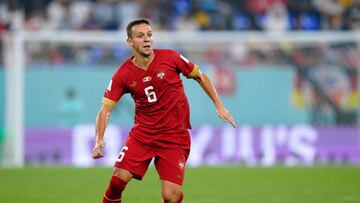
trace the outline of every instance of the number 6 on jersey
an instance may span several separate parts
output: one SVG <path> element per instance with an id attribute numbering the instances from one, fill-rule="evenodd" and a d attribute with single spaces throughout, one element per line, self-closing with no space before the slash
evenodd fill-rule
<path id="1" fill-rule="evenodd" d="M 153 86 L 149 86 L 144 89 L 144 90 L 147 97 L 148 102 L 151 103 L 156 102 L 157 100 L 157 99 L 156 95 L 154 91 L 150 91 L 153 90 Z"/>

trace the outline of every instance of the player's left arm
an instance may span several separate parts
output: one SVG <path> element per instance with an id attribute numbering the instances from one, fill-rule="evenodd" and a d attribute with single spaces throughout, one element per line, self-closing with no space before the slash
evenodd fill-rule
<path id="1" fill-rule="evenodd" d="M 233 117 L 230 112 L 226 109 L 222 103 L 214 86 L 210 80 L 205 73 L 204 73 L 199 69 L 197 65 L 194 66 L 192 73 L 191 71 L 190 77 L 197 81 L 213 102 L 216 108 L 217 115 L 224 121 L 226 121 L 230 123 L 233 127 L 237 127 Z"/>

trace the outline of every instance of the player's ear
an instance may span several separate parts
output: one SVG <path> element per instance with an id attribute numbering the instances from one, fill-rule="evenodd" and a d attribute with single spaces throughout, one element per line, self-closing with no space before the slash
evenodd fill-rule
<path id="1" fill-rule="evenodd" d="M 128 45 L 132 47 L 132 45 L 133 43 L 131 38 L 127 38 L 127 41 Z"/>

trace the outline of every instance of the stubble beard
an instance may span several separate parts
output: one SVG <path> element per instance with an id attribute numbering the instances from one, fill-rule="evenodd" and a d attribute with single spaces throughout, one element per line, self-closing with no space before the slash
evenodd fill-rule
<path id="1" fill-rule="evenodd" d="M 147 58 L 151 56 L 152 52 L 152 47 L 148 53 L 147 52 L 142 50 L 138 50 L 138 51 L 143 57 L 147 57 Z"/>

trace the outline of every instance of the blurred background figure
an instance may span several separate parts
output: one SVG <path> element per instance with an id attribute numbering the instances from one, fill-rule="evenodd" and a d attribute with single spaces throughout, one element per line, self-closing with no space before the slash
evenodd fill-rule
<path id="1" fill-rule="evenodd" d="M 342 25 L 344 30 L 360 30 L 360 2 L 356 1 L 354 1 L 354 3 L 347 6 L 343 14 L 343 23 Z"/>
<path id="2" fill-rule="evenodd" d="M 82 100 L 77 94 L 77 93 L 74 88 L 71 87 L 66 90 L 63 100 L 60 103 L 58 111 L 59 115 L 59 122 L 60 126 L 69 128 L 82 123 L 84 120 L 84 115 L 85 107 Z"/>
<path id="3" fill-rule="evenodd" d="M 272 32 L 284 32 L 290 29 L 288 12 L 286 7 L 284 3 L 281 1 L 276 1 L 278 2 L 274 3 L 268 7 L 266 13 L 265 12 L 264 26 L 265 30 Z"/>

